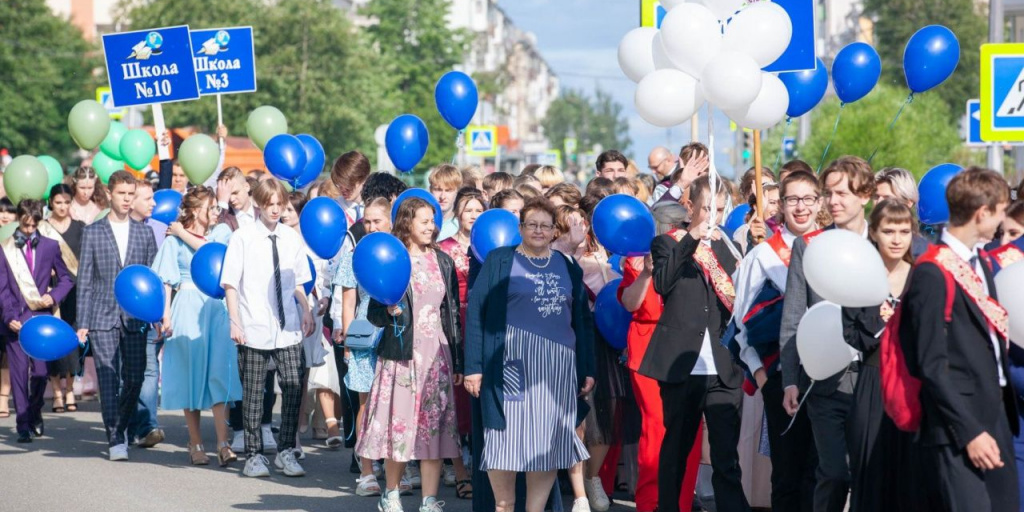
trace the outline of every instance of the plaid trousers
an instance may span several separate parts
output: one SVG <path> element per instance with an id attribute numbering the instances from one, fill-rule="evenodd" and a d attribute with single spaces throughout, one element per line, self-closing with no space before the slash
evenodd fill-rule
<path id="1" fill-rule="evenodd" d="M 138 407 L 139 396 L 143 385 L 147 360 L 146 329 L 135 331 L 129 331 L 123 326 L 109 330 L 90 330 L 88 334 L 97 371 L 99 387 L 102 417 L 109 445 L 113 446 L 125 443 L 125 432 Z"/>
<path id="2" fill-rule="evenodd" d="M 271 350 L 256 350 L 243 345 L 238 345 L 238 362 L 241 375 L 243 397 L 242 406 L 245 452 L 247 456 L 262 452 L 261 421 L 263 415 L 264 391 L 268 361 L 273 358 L 277 367 L 278 381 L 282 394 L 281 424 L 278 451 L 294 448 L 298 421 L 303 391 L 301 377 L 304 366 L 302 344 L 297 344 L 289 347 Z"/>

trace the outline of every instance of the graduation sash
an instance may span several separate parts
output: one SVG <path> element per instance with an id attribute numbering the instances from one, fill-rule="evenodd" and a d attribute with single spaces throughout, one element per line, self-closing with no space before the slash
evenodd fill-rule
<path id="1" fill-rule="evenodd" d="M 79 264 L 78 260 L 71 248 L 63 238 L 60 232 L 47 221 L 43 221 L 38 224 L 38 230 L 41 235 L 56 240 L 59 245 L 63 261 L 71 274 L 77 278 Z"/>
<path id="2" fill-rule="evenodd" d="M 820 229 L 822 230 L 817 230 L 806 234 L 802 237 L 808 245 L 813 239 L 822 234 L 826 230 Z"/>
<path id="3" fill-rule="evenodd" d="M 787 268 L 789 267 L 791 254 L 791 248 L 786 244 L 780 231 L 775 231 L 773 235 L 765 241 L 773 250 Z"/>
<path id="4" fill-rule="evenodd" d="M 1009 243 L 990 252 L 989 255 L 993 258 L 1000 269 L 1005 268 L 1019 261 L 1024 261 L 1024 253 L 1013 243 Z"/>
<path id="5" fill-rule="evenodd" d="M 733 309 L 735 298 L 735 290 L 734 285 L 730 276 L 722 267 L 714 253 L 708 245 L 703 243 L 699 243 L 694 255 L 695 260 L 714 290 L 719 299 L 731 313 Z"/>
<path id="6" fill-rule="evenodd" d="M 12 274 L 19 288 L 21 294 L 29 308 L 34 311 L 47 309 L 43 302 L 24 255 L 21 250 L 17 247 L 13 236 L 2 243 L 3 252 L 12 271 Z"/>
<path id="7" fill-rule="evenodd" d="M 922 257 L 920 261 L 934 263 L 945 273 L 951 276 L 968 297 L 982 312 L 989 326 L 1002 336 L 1003 340 L 1008 340 L 1008 313 L 996 300 L 985 294 L 983 280 L 968 263 L 958 256 L 953 250 L 946 246 L 933 245 Z M 987 255 L 982 253 L 981 258 L 987 260 Z"/>

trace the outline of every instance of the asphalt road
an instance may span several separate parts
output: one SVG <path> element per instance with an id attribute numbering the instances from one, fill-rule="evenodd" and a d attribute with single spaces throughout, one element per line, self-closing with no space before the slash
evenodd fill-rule
<path id="1" fill-rule="evenodd" d="M 244 462 L 239 461 L 227 468 L 217 466 L 215 453 L 216 439 L 210 414 L 205 412 L 202 420 L 205 444 L 212 465 L 196 467 L 189 465 L 185 422 L 181 412 L 160 412 L 160 421 L 167 435 L 165 442 L 151 449 L 130 448 L 128 462 L 109 462 L 98 401 L 80 402 L 78 413 L 52 414 L 48 400 L 44 410 L 45 436 L 29 444 L 17 444 L 12 400 L 12 417 L 0 421 L 0 512 L 28 510 L 73 510 L 77 512 L 222 511 L 336 511 L 352 512 L 376 511 L 376 499 L 354 496 L 355 478 L 349 471 L 351 450 L 331 451 L 321 447 L 319 441 L 302 439 L 307 457 L 302 463 L 307 472 L 306 477 L 290 478 L 273 471 L 270 478 L 246 478 L 241 473 Z M 445 512 L 469 512 L 472 502 L 456 498 L 453 488 L 442 487 L 439 499 L 445 502 Z M 415 495 L 402 498 L 406 512 L 417 512 L 421 497 Z M 630 503 L 613 505 L 612 512 L 634 511 Z"/>

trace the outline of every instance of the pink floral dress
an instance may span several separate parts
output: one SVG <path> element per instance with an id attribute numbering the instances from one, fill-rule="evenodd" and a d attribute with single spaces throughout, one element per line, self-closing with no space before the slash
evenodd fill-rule
<path id="1" fill-rule="evenodd" d="M 363 434 L 357 442 L 356 451 L 359 456 L 374 459 L 387 459 L 400 462 L 459 457 L 460 452 L 453 394 L 452 367 L 448 343 L 443 331 L 440 316 L 440 309 L 445 293 L 445 287 L 435 254 L 431 252 L 424 256 L 412 257 L 412 275 L 411 279 L 413 318 L 414 325 L 408 326 L 403 334 L 405 340 L 413 342 L 413 359 L 408 361 L 378 359 L 376 373 L 367 404 L 367 412 L 363 421 Z"/>

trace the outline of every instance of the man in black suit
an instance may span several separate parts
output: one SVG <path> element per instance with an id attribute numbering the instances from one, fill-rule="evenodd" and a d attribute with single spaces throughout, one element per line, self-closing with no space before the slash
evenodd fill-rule
<path id="1" fill-rule="evenodd" d="M 661 512 L 677 512 L 687 456 L 693 444 L 702 414 L 706 418 L 714 474 L 712 482 L 718 510 L 725 512 L 750 511 L 742 487 L 737 448 L 739 437 L 742 374 L 720 339 L 731 314 L 735 293 L 730 276 L 736 268 L 736 260 L 727 243 L 709 221 L 714 207 L 716 220 L 723 218 L 726 196 L 724 188 L 712 195 L 708 176 L 703 176 L 691 182 L 686 205 L 692 220 L 687 230 L 675 230 L 652 241 L 653 281 L 655 290 L 664 298 L 664 309 L 639 370 L 640 374 L 659 381 L 666 432 L 660 452 L 659 499 Z"/>
<path id="2" fill-rule="evenodd" d="M 930 472 L 931 492 L 941 498 L 944 511 L 1018 511 L 1018 484 L 1011 433 L 1019 431 L 1014 393 L 1008 382 L 1007 343 L 1007 314 L 996 301 L 995 287 L 986 255 L 978 251 L 979 242 L 993 239 L 1009 201 L 1009 188 L 1003 177 L 991 170 L 972 168 L 954 177 L 946 191 L 950 217 L 939 244 L 929 249 L 918 261 L 904 298 L 900 336 L 910 374 L 922 380 L 920 397 L 923 414 L 919 438 L 925 460 L 923 469 Z M 951 315 L 945 317 L 949 289 L 954 293 Z"/>

